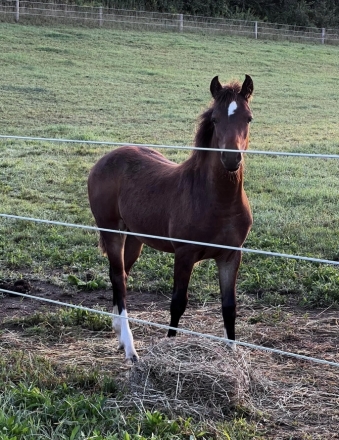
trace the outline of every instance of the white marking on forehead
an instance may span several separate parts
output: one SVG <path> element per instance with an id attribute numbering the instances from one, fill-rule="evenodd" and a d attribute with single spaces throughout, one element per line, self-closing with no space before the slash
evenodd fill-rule
<path id="1" fill-rule="evenodd" d="M 237 108 L 237 103 L 234 101 L 232 101 L 229 106 L 228 109 L 228 116 L 229 116 L 233 115 L 235 111 Z"/>

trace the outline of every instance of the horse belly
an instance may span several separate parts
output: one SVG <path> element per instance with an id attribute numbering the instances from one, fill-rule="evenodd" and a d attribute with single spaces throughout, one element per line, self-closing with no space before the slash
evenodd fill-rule
<path id="1" fill-rule="evenodd" d="M 121 198 L 119 205 L 121 216 L 128 230 L 137 234 L 144 234 L 152 237 L 137 237 L 140 241 L 156 250 L 173 253 L 174 249 L 171 240 L 162 240 L 153 237 L 169 237 L 170 213 L 166 205 L 163 201 L 164 197 L 169 203 L 169 198 L 165 196 L 155 198 L 151 191 L 145 190 L 141 192 L 137 191 L 130 191 L 129 195 Z"/>

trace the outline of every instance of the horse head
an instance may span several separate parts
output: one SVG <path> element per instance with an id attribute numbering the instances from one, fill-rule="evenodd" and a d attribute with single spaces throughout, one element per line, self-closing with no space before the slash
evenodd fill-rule
<path id="1" fill-rule="evenodd" d="M 225 86 L 221 85 L 217 76 L 212 79 L 210 86 L 210 90 L 214 100 L 210 113 L 213 126 L 213 134 L 211 147 L 230 150 L 234 150 L 231 152 L 223 151 L 221 154 L 221 161 L 226 170 L 230 172 L 238 171 L 243 159 L 241 151 L 247 149 L 249 137 L 249 124 L 252 119 L 252 113 L 249 107 L 249 102 L 253 92 L 253 82 L 250 76 L 246 75 L 245 79 L 242 85 L 237 82 L 233 82 Z"/>

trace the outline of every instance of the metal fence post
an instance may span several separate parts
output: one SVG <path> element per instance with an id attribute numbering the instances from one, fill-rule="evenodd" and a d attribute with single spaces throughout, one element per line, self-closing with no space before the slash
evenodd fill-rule
<path id="1" fill-rule="evenodd" d="M 183 14 L 179 14 L 179 31 L 182 32 L 183 30 Z"/>
<path id="2" fill-rule="evenodd" d="M 325 42 L 325 36 L 326 32 L 325 28 L 322 28 L 322 40 L 321 41 L 323 45 Z"/>
<path id="3" fill-rule="evenodd" d="M 255 21 L 254 34 L 255 32 L 255 39 L 259 38 L 258 37 L 258 23 L 259 22 Z"/>
<path id="4" fill-rule="evenodd" d="M 19 11 L 20 7 L 19 0 L 16 0 L 15 18 L 15 21 L 18 22 L 19 22 Z"/>
<path id="5" fill-rule="evenodd" d="M 101 7 L 99 7 L 99 26 L 101 27 L 103 24 L 103 8 Z"/>

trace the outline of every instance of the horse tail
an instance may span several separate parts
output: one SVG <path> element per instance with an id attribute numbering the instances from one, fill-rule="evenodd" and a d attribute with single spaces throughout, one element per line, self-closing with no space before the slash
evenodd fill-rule
<path id="1" fill-rule="evenodd" d="M 107 256 L 107 250 L 105 241 L 102 235 L 101 231 L 99 231 L 100 234 L 98 246 L 104 256 Z"/>

